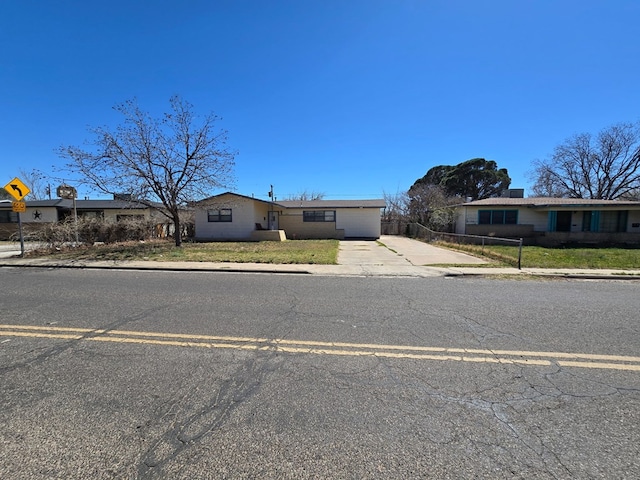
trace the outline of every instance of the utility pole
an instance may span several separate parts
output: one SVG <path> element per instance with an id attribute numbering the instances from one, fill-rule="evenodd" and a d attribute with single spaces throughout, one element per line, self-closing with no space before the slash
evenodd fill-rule
<path id="1" fill-rule="evenodd" d="M 273 230 L 274 225 L 273 224 L 273 203 L 275 199 L 273 189 L 273 185 L 270 185 L 270 190 L 268 193 L 268 195 L 271 200 L 270 205 L 270 209 L 268 213 L 268 228 L 269 230 Z"/>

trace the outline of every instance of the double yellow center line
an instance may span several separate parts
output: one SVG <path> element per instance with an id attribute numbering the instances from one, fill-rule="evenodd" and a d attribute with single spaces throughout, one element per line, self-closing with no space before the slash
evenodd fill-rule
<path id="1" fill-rule="evenodd" d="M 3 337 L 28 337 L 88 341 L 204 348 L 219 348 L 304 354 L 351 356 L 367 356 L 383 358 L 484 363 L 512 364 L 527 366 L 548 366 L 555 364 L 561 367 L 568 367 L 621 370 L 626 371 L 640 371 L 640 357 L 629 356 L 554 352 L 476 349 L 349 343 L 243 337 L 201 335 L 136 331 L 44 326 L 0 325 L 0 343 Z"/>

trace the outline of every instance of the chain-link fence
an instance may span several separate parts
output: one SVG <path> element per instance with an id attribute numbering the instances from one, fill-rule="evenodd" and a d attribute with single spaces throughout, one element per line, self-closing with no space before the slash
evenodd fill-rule
<path id="1" fill-rule="evenodd" d="M 428 243 L 433 243 L 440 242 L 459 245 L 467 245 L 474 246 L 473 251 L 492 258 L 510 263 L 521 269 L 523 239 L 504 238 L 492 236 L 486 236 L 459 234 L 434 231 L 418 223 L 412 223 L 407 226 L 407 236 L 422 240 Z M 484 248 L 487 246 L 495 246 L 495 245 L 512 247 L 503 252 L 497 252 Z"/>

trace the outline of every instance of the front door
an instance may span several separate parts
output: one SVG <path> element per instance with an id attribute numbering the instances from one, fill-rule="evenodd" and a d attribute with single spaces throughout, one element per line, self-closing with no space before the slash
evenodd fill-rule
<path id="1" fill-rule="evenodd" d="M 271 211 L 268 213 L 269 217 L 269 229 L 272 230 L 279 230 L 279 212 L 277 211 Z"/>
<path id="2" fill-rule="evenodd" d="M 557 211 L 556 228 L 556 232 L 571 232 L 571 221 L 572 211 Z"/>

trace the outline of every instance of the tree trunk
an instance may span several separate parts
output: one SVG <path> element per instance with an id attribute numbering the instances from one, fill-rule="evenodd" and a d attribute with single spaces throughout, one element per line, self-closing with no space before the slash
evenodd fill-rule
<path id="1" fill-rule="evenodd" d="M 176 247 L 180 247 L 182 246 L 181 225 L 180 219 L 177 215 L 173 217 L 174 227 L 174 235 L 175 245 Z"/>

